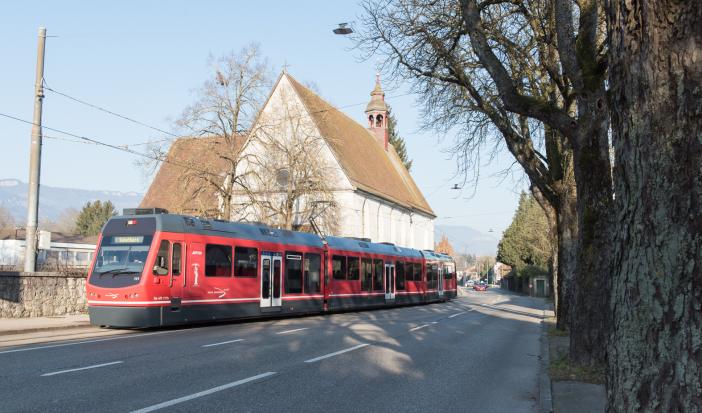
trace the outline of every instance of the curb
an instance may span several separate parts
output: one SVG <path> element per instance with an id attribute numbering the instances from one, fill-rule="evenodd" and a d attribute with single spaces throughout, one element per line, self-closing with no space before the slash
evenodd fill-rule
<path id="1" fill-rule="evenodd" d="M 553 413 L 553 404 L 551 386 L 551 381 L 548 372 L 550 361 L 547 324 L 546 323 L 546 311 L 544 308 L 541 324 L 541 334 L 540 341 L 541 353 L 539 373 L 539 407 L 538 411 L 541 413 Z"/>
<path id="2" fill-rule="evenodd" d="M 66 325 L 46 327 L 40 327 L 23 329 L 9 330 L 0 330 L 0 337 L 22 334 L 29 333 L 44 332 L 61 330 L 76 329 L 87 329 L 91 327 L 95 327 L 88 323 L 79 323 L 81 324 L 70 325 Z"/>

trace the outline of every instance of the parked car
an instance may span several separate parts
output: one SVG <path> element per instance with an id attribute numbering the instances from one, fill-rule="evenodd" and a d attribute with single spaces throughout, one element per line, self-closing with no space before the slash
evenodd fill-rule
<path id="1" fill-rule="evenodd" d="M 473 280 L 467 280 L 465 284 L 468 287 L 472 287 L 475 283 L 475 281 Z"/>
<path id="2" fill-rule="evenodd" d="M 488 287 L 487 284 L 480 282 L 479 283 L 475 283 L 473 286 L 473 290 L 478 291 L 486 291 Z"/>

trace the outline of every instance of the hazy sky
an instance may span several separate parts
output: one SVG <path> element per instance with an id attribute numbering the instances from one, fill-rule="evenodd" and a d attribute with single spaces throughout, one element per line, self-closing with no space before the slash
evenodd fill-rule
<path id="1" fill-rule="evenodd" d="M 209 75 L 207 60 L 209 55 L 218 56 L 257 41 L 276 70 L 287 64 L 289 72 L 303 83 L 314 83 L 323 97 L 359 122 L 364 122 L 363 112 L 374 84 L 376 61 L 360 62 L 348 38 L 331 33 L 338 22 L 354 21 L 362 11 L 355 1 L 314 1 L 227 1 L 179 1 L 7 2 L 0 17 L 0 112 L 27 120 L 32 119 L 37 32 L 39 26 L 46 26 L 48 36 L 46 50 L 45 81 L 51 88 L 166 130 L 173 130 L 173 121 L 193 99 L 193 92 Z M 472 187 L 459 191 L 449 189 L 461 180 L 455 178 L 456 163 L 446 151 L 452 145 L 453 137 L 418 130 L 421 120 L 416 96 L 398 96 L 408 93 L 405 84 L 386 91 L 386 99 L 397 117 L 400 134 L 405 138 L 410 157 L 414 160 L 412 175 L 438 216 L 437 224 L 468 225 L 482 231 L 494 228 L 496 237 L 510 224 L 520 189 L 525 187 L 518 172 L 506 179 L 499 173 L 514 162 L 506 152 L 482 166 L 477 191 L 471 198 Z M 74 138 L 45 130 L 41 180 L 44 185 L 91 189 L 145 192 L 149 183 L 134 164 L 135 156 L 108 148 L 72 142 Z M 131 145 L 165 137 L 157 132 L 76 103 L 47 90 L 44 102 L 43 125 L 119 145 Z M 0 117 L 0 178 L 28 179 L 28 163 L 31 126 Z"/>

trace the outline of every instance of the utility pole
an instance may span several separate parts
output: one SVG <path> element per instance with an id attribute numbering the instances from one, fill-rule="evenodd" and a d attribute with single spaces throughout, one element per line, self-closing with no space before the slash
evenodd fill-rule
<path id="1" fill-rule="evenodd" d="M 41 158 L 42 136 L 42 130 L 41 126 L 42 116 L 42 102 L 44 97 L 43 86 L 43 80 L 46 31 L 45 27 L 40 27 L 38 34 L 38 42 L 35 87 L 35 98 L 31 142 L 28 199 L 28 214 L 26 230 L 26 240 L 24 270 L 26 272 L 35 272 L 36 268 L 37 246 L 37 233 L 39 198 L 39 189 Z"/>

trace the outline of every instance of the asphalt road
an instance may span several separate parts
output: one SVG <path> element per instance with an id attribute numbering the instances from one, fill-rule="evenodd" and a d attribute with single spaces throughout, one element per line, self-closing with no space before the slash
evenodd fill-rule
<path id="1" fill-rule="evenodd" d="M 329 411 L 368 412 L 527 412 L 536 410 L 538 394 L 539 338 L 543 301 L 493 290 L 472 293 L 448 303 L 319 316 L 138 332 L 24 346 L 0 348 L 0 411 L 123 412 L 178 411 L 295 412 Z"/>

